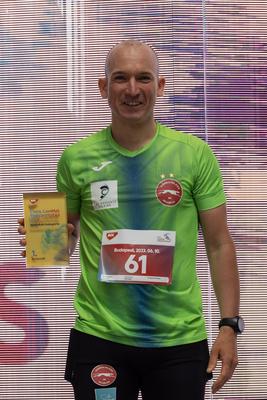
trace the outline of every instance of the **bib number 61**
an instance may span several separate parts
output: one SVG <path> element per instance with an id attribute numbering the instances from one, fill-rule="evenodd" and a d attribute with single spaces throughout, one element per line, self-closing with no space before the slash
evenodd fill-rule
<path id="1" fill-rule="evenodd" d="M 126 271 L 127 272 L 131 274 L 136 273 L 141 267 L 141 274 L 146 274 L 147 270 L 147 255 L 143 255 L 138 257 L 136 261 L 136 258 L 137 256 L 133 254 L 131 254 L 125 263 L 124 267 Z"/>

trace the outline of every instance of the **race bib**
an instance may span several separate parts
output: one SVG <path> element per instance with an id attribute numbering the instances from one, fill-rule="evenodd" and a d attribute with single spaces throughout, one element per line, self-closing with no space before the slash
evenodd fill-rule
<path id="1" fill-rule="evenodd" d="M 99 280 L 105 282 L 151 284 L 170 285 L 172 280 L 172 271 L 176 232 L 172 231 L 148 230 L 138 230 L 121 229 L 104 231 L 103 230 L 101 251 L 99 267 Z"/>

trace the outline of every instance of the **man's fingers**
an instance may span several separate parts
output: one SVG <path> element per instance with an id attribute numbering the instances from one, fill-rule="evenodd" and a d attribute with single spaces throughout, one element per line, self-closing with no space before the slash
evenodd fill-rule
<path id="1" fill-rule="evenodd" d="M 18 221 L 19 226 L 18 229 L 18 233 L 22 235 L 24 235 L 26 234 L 26 230 L 24 224 L 24 218 L 18 218 L 17 223 Z M 21 238 L 19 242 L 21 246 L 26 246 L 26 240 L 25 238 Z M 20 253 L 23 258 L 27 257 L 26 256 L 26 250 L 24 250 Z"/>
<path id="2" fill-rule="evenodd" d="M 75 230 L 75 226 L 73 224 L 69 223 L 67 224 L 68 232 L 68 236 L 71 237 Z"/>
<path id="3" fill-rule="evenodd" d="M 67 225 L 68 229 L 68 233 L 71 234 L 72 234 L 75 229 L 75 226 L 73 224 L 69 223 Z"/>
<path id="4" fill-rule="evenodd" d="M 232 374 L 230 376 L 228 375 L 220 374 L 218 378 L 216 380 L 212 386 L 212 393 L 214 394 L 222 388 L 227 381 L 231 378 Z"/>
<path id="5" fill-rule="evenodd" d="M 226 382 L 231 378 L 233 374 L 238 362 L 234 359 L 235 360 L 228 360 L 223 362 L 221 372 L 220 374 L 214 383 L 212 387 L 212 393 L 214 394 L 223 387 Z"/>
<path id="6" fill-rule="evenodd" d="M 19 225 L 25 226 L 24 225 L 24 218 L 22 217 L 23 218 L 19 218 L 18 221 Z"/>
<path id="7" fill-rule="evenodd" d="M 21 255 L 24 259 L 26 256 L 26 252 L 24 249 L 21 253 Z"/>
<path id="8" fill-rule="evenodd" d="M 215 346 L 214 346 L 211 351 L 210 356 L 209 363 L 207 368 L 207 372 L 210 373 L 214 371 L 217 365 L 218 360 L 219 356 L 219 352 L 217 351 Z M 221 373 L 220 375 L 214 383 L 213 382 L 212 389 L 212 393 L 216 393 L 222 386 L 223 385 L 222 380 L 223 379 Z"/>
<path id="9" fill-rule="evenodd" d="M 25 230 L 24 226 L 19 226 L 18 229 L 18 233 L 24 235 L 26 234 L 26 230 Z"/>
<path id="10" fill-rule="evenodd" d="M 212 387 L 212 393 L 214 394 L 222 388 L 223 386 L 227 381 L 229 379 L 227 375 L 224 375 L 222 372 L 213 384 Z"/>
<path id="11" fill-rule="evenodd" d="M 216 368 L 218 359 L 218 353 L 214 350 L 212 350 L 210 355 L 209 364 L 208 362 L 207 372 L 210 373 Z"/>

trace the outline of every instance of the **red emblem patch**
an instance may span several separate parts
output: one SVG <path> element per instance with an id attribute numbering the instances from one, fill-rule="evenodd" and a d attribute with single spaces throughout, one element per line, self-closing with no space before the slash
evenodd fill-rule
<path id="1" fill-rule="evenodd" d="M 112 384 L 116 379 L 117 375 L 116 371 L 112 366 L 104 364 L 102 364 L 93 368 L 93 369 L 91 373 L 91 377 L 94 383 L 100 386 L 108 386 Z"/>
<path id="2" fill-rule="evenodd" d="M 106 235 L 107 239 L 111 240 L 112 239 L 118 235 L 118 232 L 108 232 Z"/>
<path id="3" fill-rule="evenodd" d="M 173 179 L 165 179 L 159 183 L 156 189 L 156 194 L 157 198 L 160 202 L 162 204 L 169 207 L 177 205 L 180 201 L 183 193 L 181 185 L 177 180 Z"/>

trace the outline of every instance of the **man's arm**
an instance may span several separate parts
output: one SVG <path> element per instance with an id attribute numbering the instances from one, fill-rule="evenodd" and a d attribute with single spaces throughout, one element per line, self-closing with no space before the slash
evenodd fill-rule
<path id="1" fill-rule="evenodd" d="M 227 225 L 226 206 L 224 205 L 210 210 L 200 212 L 199 216 L 205 242 L 206 249 L 209 262 L 212 281 L 214 289 L 220 310 L 221 318 L 239 316 L 239 304 L 240 296 L 238 271 L 234 244 L 229 232 Z M 238 363 L 237 351 L 236 334 L 232 328 L 227 326 L 221 327 L 218 335 L 212 347 L 208 368 L 208 372 L 213 371 L 217 364 L 217 360 L 221 360 L 222 364 L 221 371 L 219 376 L 213 385 L 212 392 L 215 393 L 230 379 Z"/>
<path id="2" fill-rule="evenodd" d="M 69 254 L 72 255 L 75 250 L 77 243 L 79 239 L 80 233 L 80 214 L 68 213 L 68 226 L 69 244 Z"/>

